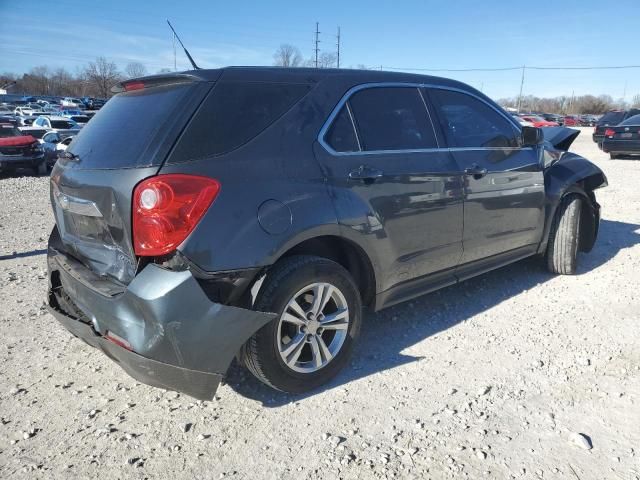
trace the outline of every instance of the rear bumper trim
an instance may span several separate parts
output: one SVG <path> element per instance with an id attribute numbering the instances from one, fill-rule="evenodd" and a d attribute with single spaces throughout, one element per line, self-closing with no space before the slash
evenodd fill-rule
<path id="1" fill-rule="evenodd" d="M 211 373 L 191 370 L 168 364 L 144 357 L 119 346 L 96 333 L 91 326 L 49 305 L 48 310 L 68 331 L 89 345 L 100 350 L 117 364 L 134 379 L 151 386 L 182 392 L 200 400 L 210 400 L 214 395 L 223 377 L 222 374 Z"/>

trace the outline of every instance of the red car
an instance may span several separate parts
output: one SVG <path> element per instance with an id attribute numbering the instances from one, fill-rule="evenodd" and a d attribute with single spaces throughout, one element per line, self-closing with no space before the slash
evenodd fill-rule
<path id="1" fill-rule="evenodd" d="M 582 123 L 578 117 L 574 116 L 565 116 L 564 119 L 564 126 L 569 127 L 578 127 L 582 125 Z"/>
<path id="2" fill-rule="evenodd" d="M 541 117 L 536 115 L 520 115 L 520 117 L 526 121 L 530 122 L 534 127 L 544 127 L 559 126 L 557 122 L 548 121 Z"/>

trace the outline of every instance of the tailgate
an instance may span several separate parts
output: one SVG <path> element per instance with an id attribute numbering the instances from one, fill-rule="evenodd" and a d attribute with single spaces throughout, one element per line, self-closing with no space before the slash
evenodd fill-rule
<path id="1" fill-rule="evenodd" d="M 51 200 L 61 241 L 66 251 L 98 275 L 108 277 L 122 284 L 128 284 L 136 275 L 136 257 L 132 246 L 131 223 L 132 194 L 136 185 L 145 178 L 155 175 L 178 137 L 211 86 L 210 82 L 182 82 L 165 84 L 123 93 L 113 97 L 77 135 L 64 156 L 57 161 L 51 176 Z"/>

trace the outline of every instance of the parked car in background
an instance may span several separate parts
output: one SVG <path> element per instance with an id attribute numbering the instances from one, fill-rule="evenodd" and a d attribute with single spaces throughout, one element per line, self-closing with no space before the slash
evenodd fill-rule
<path id="1" fill-rule="evenodd" d="M 80 110 L 74 109 L 62 109 L 59 115 L 70 119 L 77 123 L 81 127 L 85 125 L 89 121 L 90 117 Z"/>
<path id="2" fill-rule="evenodd" d="M 27 168 L 32 170 L 36 174 L 46 174 L 47 172 L 43 149 L 37 139 L 32 136 L 24 134 L 11 124 L 0 124 L 0 172 L 7 173 L 12 173 L 19 168 Z"/>
<path id="3" fill-rule="evenodd" d="M 533 123 L 530 122 L 524 119 L 518 115 L 516 114 L 512 114 L 512 117 L 522 126 L 533 126 Z"/>
<path id="4" fill-rule="evenodd" d="M 589 251 L 596 241 L 600 211 L 594 192 L 607 184 L 602 170 L 581 156 L 564 151 L 579 132 L 569 129 L 523 127 L 484 94 L 455 80 L 393 72 L 255 67 L 237 67 L 140 78 L 121 83 L 118 93 L 74 140 L 51 173 L 51 197 L 56 223 L 48 244 L 49 311 L 76 336 L 106 353 L 139 381 L 210 400 L 233 359 L 238 358 L 260 381 L 285 392 L 302 393 L 322 386 L 347 365 L 362 322 L 363 305 L 376 311 L 530 256 L 543 256 L 550 272 L 575 274 L 579 251 Z"/>
<path id="5" fill-rule="evenodd" d="M 604 134 L 604 138 L 602 142 L 602 150 L 610 155 L 610 159 L 616 159 L 623 155 L 640 155 L 640 114 L 628 118 L 617 125 L 606 127 Z"/>
<path id="6" fill-rule="evenodd" d="M 83 104 L 81 100 L 76 98 L 68 97 L 66 97 L 62 99 L 60 103 L 63 107 L 80 108 Z"/>
<path id="7" fill-rule="evenodd" d="M 520 117 L 526 121 L 531 123 L 535 127 L 547 127 L 558 126 L 558 123 L 545 120 L 545 119 L 539 116 L 531 114 L 520 114 Z"/>
<path id="8" fill-rule="evenodd" d="M 617 125 L 628 118 L 640 114 L 640 109 L 636 108 L 633 108 L 629 110 L 617 110 L 606 112 L 597 122 L 592 137 L 594 142 L 601 144 L 604 139 L 605 131 L 608 127 Z"/>
<path id="9" fill-rule="evenodd" d="M 539 115 L 546 120 L 550 122 L 554 122 L 559 126 L 563 125 L 563 123 L 564 117 L 560 115 L 556 114 L 543 113 L 543 114 Z"/>
<path id="10" fill-rule="evenodd" d="M 35 109 L 32 107 L 26 106 L 19 106 L 14 109 L 14 113 L 15 115 L 24 116 L 31 116 L 38 111 L 39 111 L 39 109 Z"/>
<path id="11" fill-rule="evenodd" d="M 64 137 L 59 132 L 51 131 L 43 135 L 42 139 L 40 141 L 43 147 L 45 156 L 45 160 L 48 168 L 52 168 L 61 153 L 65 151 L 75 136 L 71 135 Z"/>
<path id="12" fill-rule="evenodd" d="M 563 125 L 566 127 L 577 127 L 581 126 L 581 122 L 579 117 L 575 115 L 568 115 L 564 117 L 563 121 Z"/>
<path id="13" fill-rule="evenodd" d="M 33 122 L 33 126 L 57 131 L 64 134 L 68 133 L 73 135 L 79 131 L 80 127 L 76 122 L 69 118 L 59 116 L 55 116 L 40 116 Z"/>

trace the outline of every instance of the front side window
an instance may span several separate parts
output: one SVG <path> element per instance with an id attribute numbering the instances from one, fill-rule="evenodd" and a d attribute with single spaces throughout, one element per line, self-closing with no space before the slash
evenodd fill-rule
<path id="1" fill-rule="evenodd" d="M 434 89 L 429 91 L 435 102 L 443 129 L 450 147 L 475 148 L 494 148 L 519 147 L 519 135 L 514 125 L 487 104 L 465 93 L 440 89 Z"/>
<path id="2" fill-rule="evenodd" d="M 357 129 L 362 150 L 367 151 L 424 149 L 431 148 L 437 148 L 437 142 L 424 102 L 418 89 L 414 87 L 374 87 L 358 91 L 350 97 L 349 102 Z"/>

